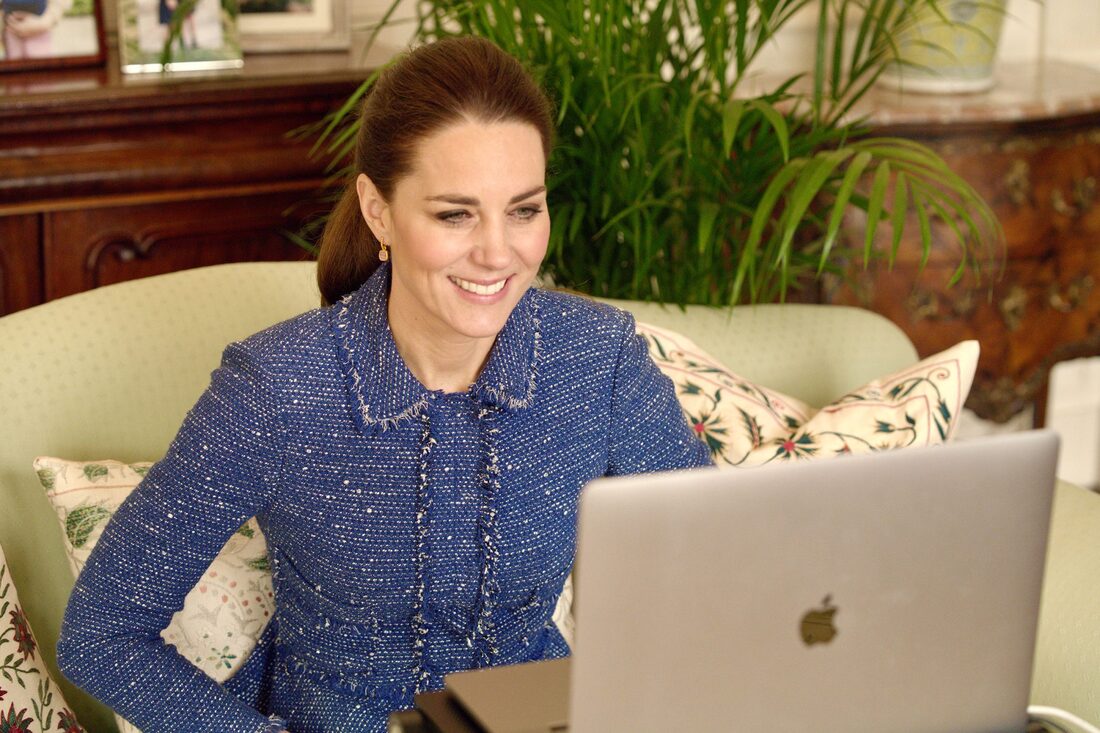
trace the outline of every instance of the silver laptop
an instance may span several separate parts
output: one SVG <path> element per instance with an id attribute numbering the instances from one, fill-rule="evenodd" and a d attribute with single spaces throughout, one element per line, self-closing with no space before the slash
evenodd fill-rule
<path id="1" fill-rule="evenodd" d="M 1031 432 L 929 448 L 739 470 L 709 470 L 597 480 L 582 495 L 575 604 L 576 632 L 571 669 L 538 664 L 547 676 L 569 676 L 568 716 L 570 733 L 621 731 L 843 731 L 976 733 L 1024 730 L 1058 441 L 1051 432 Z M 472 686 L 492 693 L 455 696 L 492 733 L 559 729 L 562 699 L 551 717 L 493 726 L 493 708 L 525 706 L 505 685 L 484 676 Z"/>

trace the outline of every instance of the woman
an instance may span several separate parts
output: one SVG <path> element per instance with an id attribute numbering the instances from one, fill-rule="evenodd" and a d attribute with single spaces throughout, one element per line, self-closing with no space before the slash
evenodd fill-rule
<path id="1" fill-rule="evenodd" d="M 333 214 L 322 243 L 318 274 L 326 306 L 227 347 L 222 364 L 169 450 L 112 520 L 76 585 L 62 629 L 59 658 L 64 673 L 147 731 L 382 731 L 390 711 L 411 705 L 414 692 L 441 687 L 443 675 L 455 670 L 563 656 L 569 651 L 550 618 L 573 560 L 577 498 L 582 485 L 598 476 L 706 465 L 710 457 L 683 421 L 671 384 L 650 361 L 630 315 L 580 298 L 529 288 L 545 252 L 549 229 L 544 176 L 552 125 L 549 102 L 519 64 L 487 41 L 469 38 L 437 42 L 412 52 L 382 75 L 365 101 L 355 163 L 360 172 Z M 158 634 L 229 535 L 251 515 L 257 515 L 267 538 L 276 598 L 276 616 L 252 658 L 223 689 L 163 644 Z"/>

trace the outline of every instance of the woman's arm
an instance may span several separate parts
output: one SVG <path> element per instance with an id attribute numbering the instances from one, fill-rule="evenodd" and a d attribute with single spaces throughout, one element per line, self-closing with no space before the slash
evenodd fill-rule
<path id="1" fill-rule="evenodd" d="M 283 721 L 270 720 L 233 696 L 164 642 L 159 635 L 230 535 L 252 515 L 267 510 L 281 481 L 284 435 L 270 378 L 240 344 L 227 348 L 220 368 L 214 372 L 210 386 L 189 414 L 164 459 L 155 465 L 110 521 L 78 579 L 65 614 L 58 646 L 58 664 L 65 675 L 143 730 L 164 733 L 179 731 L 259 732 L 283 730 Z"/>
<path id="2" fill-rule="evenodd" d="M 650 357 L 644 339 L 636 334 L 634 318 L 629 316 L 617 363 L 612 404 L 612 420 L 608 470 L 609 476 L 671 470 L 713 465 L 709 451 L 687 425 L 670 379 L 661 373 Z"/>

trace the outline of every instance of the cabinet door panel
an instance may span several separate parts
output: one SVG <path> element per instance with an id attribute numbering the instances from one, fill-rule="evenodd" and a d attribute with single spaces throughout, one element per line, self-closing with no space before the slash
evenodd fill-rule
<path id="1" fill-rule="evenodd" d="M 41 303 L 42 298 L 40 256 L 41 246 L 41 218 L 36 214 L 0 216 L 0 316 Z"/>
<path id="2" fill-rule="evenodd" d="M 306 203 L 313 192 L 293 191 L 257 195 L 224 197 L 160 203 L 101 207 L 48 214 L 45 248 L 45 296 L 49 300 L 104 285 L 189 268 L 228 262 L 267 260 L 302 260 L 307 255 L 283 234 L 296 229 L 310 207 Z M 297 213 L 285 217 L 287 208 L 294 208 Z"/>

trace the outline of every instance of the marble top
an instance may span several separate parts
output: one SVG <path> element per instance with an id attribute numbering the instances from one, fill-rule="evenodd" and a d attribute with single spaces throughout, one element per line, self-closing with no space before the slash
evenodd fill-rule
<path id="1" fill-rule="evenodd" d="M 967 94 L 927 94 L 911 92 L 903 93 L 884 86 L 876 87 L 855 106 L 853 114 L 867 117 L 871 125 L 944 124 L 1004 122 L 1037 120 L 1100 112 L 1100 69 L 1063 62 L 1047 61 L 1031 63 L 1007 63 L 998 65 L 995 71 L 995 86 L 987 92 Z"/>
<path id="2" fill-rule="evenodd" d="M 1100 67 L 1057 61 L 1025 63 L 1000 63 L 995 70 L 995 84 L 989 91 L 976 93 L 934 93 L 902 92 L 883 84 L 876 85 L 849 112 L 853 118 L 864 118 L 872 127 L 989 124 L 1033 121 L 1100 112 Z M 774 89 L 786 78 L 767 73 L 747 76 L 740 86 L 739 93 L 754 95 Z M 805 76 L 794 88 L 806 91 L 810 80 Z"/>

